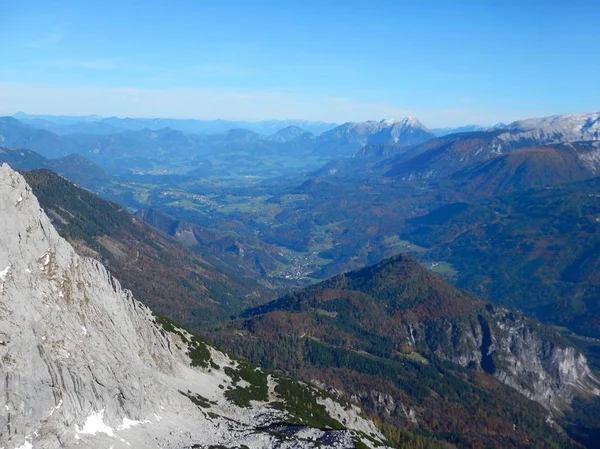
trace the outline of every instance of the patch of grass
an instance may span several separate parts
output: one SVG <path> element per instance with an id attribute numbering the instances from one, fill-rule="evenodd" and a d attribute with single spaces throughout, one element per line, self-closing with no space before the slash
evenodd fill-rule
<path id="1" fill-rule="evenodd" d="M 321 429 L 334 429 L 339 430 L 344 429 L 343 425 L 328 414 L 324 406 L 317 402 L 318 396 L 313 388 L 304 384 L 290 379 L 280 378 L 278 384 L 275 388 L 275 392 L 279 395 L 280 401 L 276 402 L 272 405 L 276 408 L 289 413 L 289 423 L 296 425 L 305 425 Z"/>
<path id="2" fill-rule="evenodd" d="M 444 261 L 440 261 L 433 263 L 437 265 L 430 265 L 428 262 L 427 266 L 434 272 L 444 276 L 455 277 L 459 272 L 449 263 Z"/>
<path id="3" fill-rule="evenodd" d="M 190 366 L 195 367 L 208 368 L 209 366 L 215 369 L 221 368 L 213 362 L 209 348 L 206 342 L 199 336 L 190 332 L 191 336 L 191 340 L 184 334 L 179 326 L 169 318 L 154 313 L 156 323 L 162 327 L 163 331 L 175 334 L 181 337 L 184 342 L 188 345 L 188 350 L 187 355 L 191 358 Z"/>
<path id="4" fill-rule="evenodd" d="M 428 251 L 428 249 L 406 240 L 401 239 L 398 235 L 394 235 L 384 239 L 384 244 L 390 247 L 397 248 L 399 251 L 407 253 L 423 253 Z"/>
<path id="5" fill-rule="evenodd" d="M 186 342 L 190 342 L 181 331 L 179 326 L 173 321 L 169 318 L 158 314 L 154 314 L 155 320 L 156 322 L 164 331 L 178 335 Z"/>
<path id="6" fill-rule="evenodd" d="M 231 377 L 234 383 L 234 387 L 225 392 L 225 396 L 239 406 L 244 407 L 249 407 L 252 400 L 261 401 L 268 401 L 268 393 L 267 374 L 255 367 L 244 362 L 240 362 L 238 368 L 225 367 L 224 372 Z M 242 380 L 248 383 L 248 386 L 238 386 L 237 384 Z"/>
<path id="7" fill-rule="evenodd" d="M 199 337 L 193 334 L 192 340 L 189 344 L 188 349 L 188 355 L 191 360 L 191 367 L 197 367 L 208 368 L 209 365 L 218 370 L 218 366 L 212 363 L 211 354 L 206 343 Z"/>
<path id="8" fill-rule="evenodd" d="M 369 446 L 364 443 L 363 442 L 360 438 L 354 438 L 353 441 L 355 448 L 356 449 L 370 449 Z"/>
<path id="9" fill-rule="evenodd" d="M 422 363 L 427 364 L 430 362 L 418 352 L 413 352 L 409 354 L 404 354 L 401 356 L 411 360 Z"/>

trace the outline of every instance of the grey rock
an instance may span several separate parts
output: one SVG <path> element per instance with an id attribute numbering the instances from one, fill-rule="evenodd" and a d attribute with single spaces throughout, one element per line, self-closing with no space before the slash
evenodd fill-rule
<path id="1" fill-rule="evenodd" d="M 469 321 L 458 321 L 446 320 L 437 324 L 437 337 L 434 344 L 427 338 L 427 333 L 432 334 L 431 323 L 422 323 L 417 327 L 407 326 L 407 343 L 419 347 L 425 346 L 437 356 L 465 367 L 470 366 L 483 370 L 550 410 L 559 411 L 570 405 L 575 395 L 600 395 L 600 382 L 591 371 L 586 358 L 572 347 L 557 342 L 544 336 L 538 332 L 536 323 L 520 314 L 501 307 L 489 306 L 477 315 L 469 317 Z"/>

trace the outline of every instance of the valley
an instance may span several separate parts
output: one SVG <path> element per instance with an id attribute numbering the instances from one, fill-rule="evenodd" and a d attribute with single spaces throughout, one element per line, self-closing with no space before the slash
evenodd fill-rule
<path id="1" fill-rule="evenodd" d="M 539 217 L 518 192 L 527 192 L 532 201 L 553 201 L 557 194 L 567 199 L 577 187 L 555 187 L 583 181 L 590 202 L 599 193 L 594 183 L 597 142 L 561 143 L 561 139 L 594 139 L 598 123 L 597 115 L 569 115 L 519 122 L 500 128 L 434 137 L 416 120 L 347 123 L 316 136 L 293 125 L 269 136 L 238 129 L 215 135 L 191 135 L 168 129 L 128 131 L 113 135 L 54 134 L 11 119 L 4 120 L 5 142 L 17 142 L 25 134 L 32 148 L 42 148 L 49 157 L 48 145 L 71 145 L 77 141 L 79 156 L 96 158 L 87 165 L 59 164 L 27 150 L 3 150 L 8 162 L 24 168 L 49 167 L 106 198 L 118 202 L 148 222 L 193 248 L 207 247 L 242 265 L 246 271 L 275 288 L 295 288 L 405 252 L 414 255 L 431 269 L 464 288 L 545 319 L 591 335 L 593 324 L 579 323 L 581 318 L 553 315 L 551 303 L 559 304 L 566 291 L 538 283 L 534 289 L 543 300 L 518 298 L 518 290 L 529 291 L 535 275 L 508 264 L 524 250 L 528 252 L 523 263 L 538 264 L 549 255 L 560 258 L 550 264 L 571 262 L 573 271 L 584 261 L 583 248 L 595 245 L 593 228 L 583 235 L 574 229 L 590 221 L 584 217 L 570 230 L 560 226 L 552 228 L 565 239 L 584 238 L 580 247 L 567 243 L 543 250 L 545 235 L 529 236 L 526 246 L 539 239 L 538 248 L 524 246 L 524 229 L 509 239 L 519 241 L 516 247 L 504 241 L 489 248 L 473 241 L 508 227 L 528 226 L 535 230 L 544 225 L 530 224 Z M 134 159 L 121 160 L 118 170 L 95 166 L 123 145 L 133 144 L 122 157 L 137 151 Z M 549 217 L 582 214 L 581 204 L 540 206 L 539 212 L 555 207 Z M 151 164 L 155 153 L 168 155 L 159 169 L 140 172 L 140 164 Z M 380 144 L 389 145 L 395 151 L 371 154 L 357 149 Z M 219 167 L 206 161 L 220 156 L 231 168 Z M 196 165 L 179 164 L 177 154 L 196 160 Z M 270 170 L 288 160 L 295 160 L 289 170 Z M 245 163 L 253 167 L 254 175 L 243 174 L 239 170 Z M 584 290 L 582 301 L 594 310 L 594 302 Z M 93 144 L 107 147 L 97 153 L 84 150 Z M 575 302 L 570 308 L 582 317 L 581 302 Z M 206 172 L 200 173 L 193 167 L 207 162 Z M 503 249 L 504 255 L 488 254 L 491 248 Z M 435 171 L 438 161 L 444 161 L 444 171 Z M 503 291 L 510 292 L 511 300 L 502 299 Z M 134 148 L 148 149 L 150 158 Z M 572 257 L 559 248 L 572 248 Z M 431 174 L 423 177 L 424 166 Z M 519 206 L 510 204 L 518 198 Z"/>

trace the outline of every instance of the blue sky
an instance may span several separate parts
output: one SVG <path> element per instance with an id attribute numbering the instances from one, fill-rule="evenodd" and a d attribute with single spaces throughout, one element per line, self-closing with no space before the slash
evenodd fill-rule
<path id="1" fill-rule="evenodd" d="M 247 119 L 297 118 L 340 122 L 415 116 L 431 127 L 476 123 L 487 124 L 535 116 L 600 110 L 598 23 L 600 2 L 571 0 L 471 1 L 229 1 L 52 1 L 5 0 L 0 3 L 0 62 L 0 114 L 5 115 L 21 110 L 31 113 Z"/>

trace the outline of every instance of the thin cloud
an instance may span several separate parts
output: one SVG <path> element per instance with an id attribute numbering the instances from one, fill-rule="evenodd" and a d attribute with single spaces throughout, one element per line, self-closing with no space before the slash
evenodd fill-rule
<path id="1" fill-rule="evenodd" d="M 260 91 L 226 90 L 191 88 L 109 88 L 91 87 L 69 88 L 33 85 L 22 83 L 0 82 L 0 114 L 10 114 L 21 110 L 29 113 L 73 115 L 97 114 L 107 116 L 115 115 L 125 117 L 167 117 L 180 118 L 258 120 L 298 118 L 334 122 L 377 120 L 384 118 L 399 118 L 410 116 L 417 118 L 430 127 L 462 125 L 466 123 L 478 123 L 489 124 L 501 121 L 508 122 L 529 116 L 548 115 L 547 111 L 521 112 L 517 114 L 504 111 L 482 111 L 463 107 L 449 108 L 411 108 L 379 103 L 362 102 L 350 98 L 329 96 Z"/>

